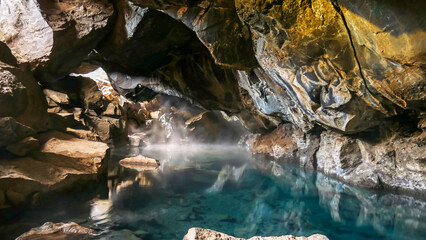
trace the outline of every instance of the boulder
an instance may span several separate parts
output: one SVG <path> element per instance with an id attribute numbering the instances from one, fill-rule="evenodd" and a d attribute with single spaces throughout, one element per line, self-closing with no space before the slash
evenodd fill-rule
<path id="1" fill-rule="evenodd" d="M 142 156 L 143 155 L 137 155 L 139 156 L 126 158 L 119 161 L 119 164 L 124 167 L 139 170 L 137 171 L 148 170 L 157 169 L 160 165 L 159 161 L 158 160 Z"/>
<path id="2" fill-rule="evenodd" d="M 16 142 L 30 135 L 35 133 L 34 129 L 22 124 L 15 119 L 10 117 L 6 117 L 4 118 L 0 118 L 0 137 L 0 146 L 5 146 L 11 143 L 12 142 Z"/>
<path id="3" fill-rule="evenodd" d="M 315 234 L 308 237 L 296 237 L 291 235 L 287 235 L 272 237 L 262 237 L 256 236 L 249 239 L 238 238 L 219 232 L 208 229 L 196 228 L 192 228 L 190 229 L 189 229 L 187 234 L 184 236 L 183 240 L 327 240 L 329 239 L 325 236 L 320 234 Z"/>
<path id="4" fill-rule="evenodd" d="M 30 156 L 24 158 L 8 159 L 4 159 L 0 165 L 0 189 L 6 193 L 7 201 L 11 204 L 16 205 L 27 204 L 34 201 L 37 193 L 46 193 L 52 191 L 59 191 L 71 188 L 75 184 L 80 181 L 85 181 L 96 180 L 101 173 L 105 170 L 109 152 L 109 147 L 104 143 L 97 142 L 80 139 L 64 133 L 51 131 L 35 136 L 41 143 L 40 149 L 32 152 Z"/>
<path id="5" fill-rule="evenodd" d="M 99 136 L 101 141 L 107 142 L 116 141 L 117 143 L 126 138 L 127 131 L 126 130 L 127 126 L 126 125 L 126 121 L 120 118 L 111 117 L 107 116 L 100 116 L 84 115 L 86 123 L 87 121 L 87 126 L 89 126 L 91 130 Z"/>
<path id="6" fill-rule="evenodd" d="M 25 138 L 18 142 L 7 146 L 6 149 L 10 152 L 18 156 L 22 156 L 21 157 L 26 155 L 31 151 L 39 147 L 40 145 L 40 143 L 38 139 L 34 139 L 36 138 L 30 136 L 30 137 Z"/>
<path id="7" fill-rule="evenodd" d="M 272 158 L 279 161 L 296 164 L 303 168 L 312 169 L 316 168 L 316 162 L 315 155 L 319 147 L 319 137 L 315 132 L 305 133 L 300 129 L 289 123 L 279 125 L 273 132 L 262 135 L 255 136 L 254 139 L 249 139 L 250 143 L 247 143 L 254 155 L 263 157 Z"/>
<path id="8" fill-rule="evenodd" d="M 115 116 L 115 117 L 123 115 L 122 114 L 122 112 L 120 106 L 117 102 L 113 101 L 112 101 L 108 103 L 107 104 L 104 111 L 100 114 L 102 115 L 109 116 Z"/>
<path id="9" fill-rule="evenodd" d="M 91 131 L 82 129 L 77 129 L 69 128 L 70 127 L 66 128 L 66 133 L 76 136 L 78 138 L 79 138 L 92 141 L 100 141 L 100 136 L 95 133 Z"/>
<path id="10" fill-rule="evenodd" d="M 70 104 L 70 100 L 67 94 L 56 91 L 49 89 L 43 89 L 43 92 L 46 97 L 47 101 L 49 107 L 55 107 L 59 105 L 68 105 Z"/>
<path id="11" fill-rule="evenodd" d="M 0 146 L 4 146 L 18 141 L 34 133 L 46 130 L 48 126 L 48 119 L 46 101 L 42 93 L 40 88 L 33 77 L 31 73 L 23 71 L 20 69 L 0 62 L 0 105 L 2 106 L 0 110 Z"/>
<path id="12" fill-rule="evenodd" d="M 61 1 L 51 1 L 33 0 L 27 1 L 3 0 L 0 9 L 0 41 L 4 42 L 10 48 L 12 53 L 16 57 L 18 64 L 29 63 L 36 74 L 41 81 L 52 81 L 63 77 L 69 74 L 73 69 L 78 67 L 80 63 L 95 47 L 98 42 L 103 39 L 111 26 L 109 23 L 114 11 L 112 5 L 105 0 L 94 0 L 77 2 Z"/>
<path id="13" fill-rule="evenodd" d="M 407 191 L 422 195 L 426 194 L 426 168 L 424 152 L 426 152 L 426 132 L 417 132 L 409 136 L 403 136 L 399 134 L 394 134 L 390 137 L 379 142 L 372 142 L 343 135 L 329 131 L 326 131 L 321 134 L 321 140 L 319 149 L 316 155 L 317 163 L 317 169 L 328 175 L 332 175 L 346 182 L 366 187 L 370 187 L 390 189 L 401 191 Z"/>
<path id="14" fill-rule="evenodd" d="M 48 239 L 63 240 L 70 239 L 74 240 L 83 239 L 88 239 L 91 234 L 92 236 L 95 232 L 94 230 L 83 227 L 73 222 L 63 223 L 58 223 L 46 222 L 41 226 L 36 228 L 32 228 L 32 229 L 16 238 L 16 240 L 25 240 Z"/>
<path id="15" fill-rule="evenodd" d="M 75 92 L 79 94 L 83 108 L 88 109 L 96 110 L 100 109 L 104 107 L 103 96 L 102 92 L 99 90 L 97 85 L 95 81 L 89 78 L 82 77 L 78 77 L 73 79 L 67 79 L 73 81 L 74 84 L 78 86 L 79 91 Z"/>

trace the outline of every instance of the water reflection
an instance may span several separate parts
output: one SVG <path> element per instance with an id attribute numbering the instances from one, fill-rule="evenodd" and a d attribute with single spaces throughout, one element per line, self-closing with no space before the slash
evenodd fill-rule
<path id="1" fill-rule="evenodd" d="M 231 146 L 172 146 L 158 145 L 142 150 L 143 155 L 160 160 L 161 166 L 157 170 L 140 172 L 120 167 L 117 161 L 129 152 L 117 152 L 109 167 L 109 199 L 92 205 L 92 217 L 100 226 L 104 225 L 113 231 L 129 230 L 143 239 L 182 239 L 188 228 L 196 226 L 213 229 L 241 237 L 250 237 L 256 235 L 281 235 L 285 234 L 308 235 L 315 233 L 322 233 L 333 239 L 422 239 L 426 234 L 426 201 L 407 196 L 372 192 L 348 185 L 314 172 L 307 172 L 300 169 L 263 160 L 252 160 L 248 153 L 242 149 Z"/>
<path id="2" fill-rule="evenodd" d="M 206 190 L 206 192 L 211 193 L 218 193 L 222 191 L 224 184 L 229 180 L 233 180 L 231 181 L 238 182 L 244 172 L 244 171 L 247 166 L 247 164 L 245 164 L 240 167 L 238 167 L 227 165 L 224 166 L 219 173 L 217 179 L 213 185 L 214 186 L 212 186 Z"/>

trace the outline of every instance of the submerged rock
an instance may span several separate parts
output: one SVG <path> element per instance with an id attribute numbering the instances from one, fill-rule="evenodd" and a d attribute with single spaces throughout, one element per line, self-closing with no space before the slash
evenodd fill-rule
<path id="1" fill-rule="evenodd" d="M 183 240 L 245 240 L 247 239 L 233 237 L 223 233 L 207 229 L 197 228 L 192 228 L 190 229 L 189 229 L 187 234 L 184 236 Z M 327 240 L 329 239 L 325 236 L 320 234 L 315 234 L 308 237 L 296 237 L 291 235 L 287 235 L 272 237 L 262 237 L 256 236 L 249 239 L 247 240 Z"/>
<path id="2" fill-rule="evenodd" d="M 83 227 L 73 222 L 65 223 L 57 223 L 47 222 L 39 227 L 33 228 L 29 231 L 23 234 L 16 238 L 16 240 L 39 240 L 43 239 L 47 240 L 51 239 L 58 240 L 76 240 L 89 239 L 89 236 L 95 233 L 94 230 Z"/>

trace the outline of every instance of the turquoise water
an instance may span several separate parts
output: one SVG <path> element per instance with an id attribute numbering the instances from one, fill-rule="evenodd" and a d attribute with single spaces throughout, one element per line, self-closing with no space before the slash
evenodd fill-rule
<path id="1" fill-rule="evenodd" d="M 243 149 L 231 146 L 207 146 L 157 145 L 147 149 L 115 150 L 109 164 L 107 187 L 74 196 L 72 200 L 68 197 L 44 208 L 27 212 L 21 215 L 19 223 L 25 226 L 40 225 L 46 221 L 74 221 L 98 231 L 97 239 L 182 239 L 189 228 L 194 227 L 208 228 L 239 237 L 248 238 L 256 235 L 271 236 L 291 234 L 300 236 L 318 233 L 324 234 L 333 240 L 392 239 L 426 239 L 426 201 L 403 195 L 369 191 L 348 185 L 318 173 L 306 171 L 290 166 L 283 166 L 267 160 L 255 160 Z M 139 153 L 159 159 L 162 166 L 157 170 L 140 172 L 122 167 L 116 162 L 126 156 Z"/>

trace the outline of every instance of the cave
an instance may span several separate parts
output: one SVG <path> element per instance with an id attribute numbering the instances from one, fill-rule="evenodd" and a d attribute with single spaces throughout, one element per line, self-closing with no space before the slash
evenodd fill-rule
<path id="1" fill-rule="evenodd" d="M 426 234 L 426 80 L 425 74 L 426 50 L 425 1 L 337 0 L 282 1 L 260 0 L 193 0 L 0 0 L 0 239 L 185 239 L 313 239 L 423 239 Z"/>

